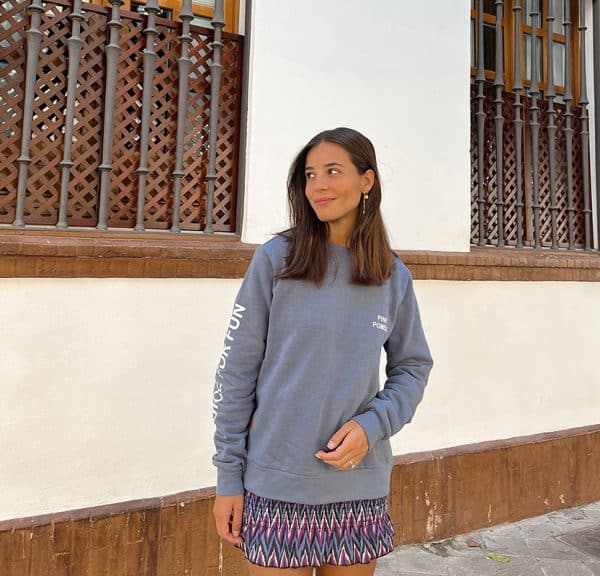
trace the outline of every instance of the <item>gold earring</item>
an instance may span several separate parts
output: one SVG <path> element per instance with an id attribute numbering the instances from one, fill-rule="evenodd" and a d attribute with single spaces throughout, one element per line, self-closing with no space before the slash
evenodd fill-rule
<path id="1" fill-rule="evenodd" d="M 364 216 L 365 212 L 365 209 L 366 201 L 368 198 L 368 192 L 367 192 L 363 194 L 363 200 L 362 213 Z"/>

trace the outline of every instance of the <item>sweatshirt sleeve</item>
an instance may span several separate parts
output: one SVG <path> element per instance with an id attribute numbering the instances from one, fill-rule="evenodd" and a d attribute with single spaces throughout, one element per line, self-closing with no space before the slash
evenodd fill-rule
<path id="1" fill-rule="evenodd" d="M 429 347 L 424 334 L 417 302 L 413 287 L 412 275 L 408 271 L 408 282 L 398 309 L 391 334 L 383 345 L 387 355 L 386 372 L 387 377 L 383 388 L 366 406 L 363 412 L 352 418 L 360 424 L 366 432 L 370 452 L 377 440 L 389 438 L 399 431 L 404 425 L 410 422 L 423 395 L 433 363 Z"/>
<path id="2" fill-rule="evenodd" d="M 249 422 L 255 407 L 255 386 L 264 355 L 272 295 L 272 280 L 273 270 L 270 260 L 263 247 L 259 246 L 255 252 L 242 282 L 234 303 L 230 321 L 224 340 L 224 349 L 216 371 L 213 395 L 213 421 L 216 426 L 214 441 L 216 450 L 211 461 L 217 468 L 217 481 L 216 494 L 221 495 L 236 495 L 244 492 L 243 477 L 246 454 L 246 441 Z"/>

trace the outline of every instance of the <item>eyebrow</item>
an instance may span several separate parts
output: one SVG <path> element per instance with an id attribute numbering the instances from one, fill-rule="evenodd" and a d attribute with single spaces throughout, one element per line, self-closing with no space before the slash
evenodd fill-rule
<path id="1" fill-rule="evenodd" d="M 341 163 L 337 162 L 330 162 L 325 165 L 327 167 L 337 165 L 342 167 L 343 166 Z M 305 171 L 314 168 L 311 166 L 306 166 L 305 169 Z"/>

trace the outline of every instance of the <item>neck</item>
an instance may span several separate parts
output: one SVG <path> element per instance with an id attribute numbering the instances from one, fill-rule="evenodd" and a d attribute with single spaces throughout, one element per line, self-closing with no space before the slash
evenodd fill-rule
<path id="1" fill-rule="evenodd" d="M 331 227 L 330 225 L 328 236 L 328 240 L 333 243 L 344 247 L 348 247 L 349 231 L 343 230 L 339 228 Z"/>

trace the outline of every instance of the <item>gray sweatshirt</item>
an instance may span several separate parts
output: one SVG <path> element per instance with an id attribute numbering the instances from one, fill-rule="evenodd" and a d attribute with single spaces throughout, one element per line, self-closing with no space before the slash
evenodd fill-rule
<path id="1" fill-rule="evenodd" d="M 420 319 L 411 273 L 397 256 L 392 275 L 382 286 L 352 285 L 351 250 L 329 242 L 328 267 L 325 281 L 320 288 L 309 280 L 273 280 L 273 274 L 282 271 L 288 244 L 282 236 L 275 236 L 257 248 L 238 292 L 224 341 L 224 348 L 216 373 L 213 397 L 213 420 L 216 426 L 214 464 L 217 468 L 217 495 L 236 495 L 247 490 L 268 498 L 308 504 L 388 496 L 393 459 L 389 438 L 410 422 L 421 400 L 433 363 Z M 331 436 L 351 418 L 365 429 L 370 451 L 353 470 L 339 470 L 318 459 L 314 454 L 325 447 Z M 386 380 L 381 390 L 379 372 L 382 347 L 386 353 Z"/>

